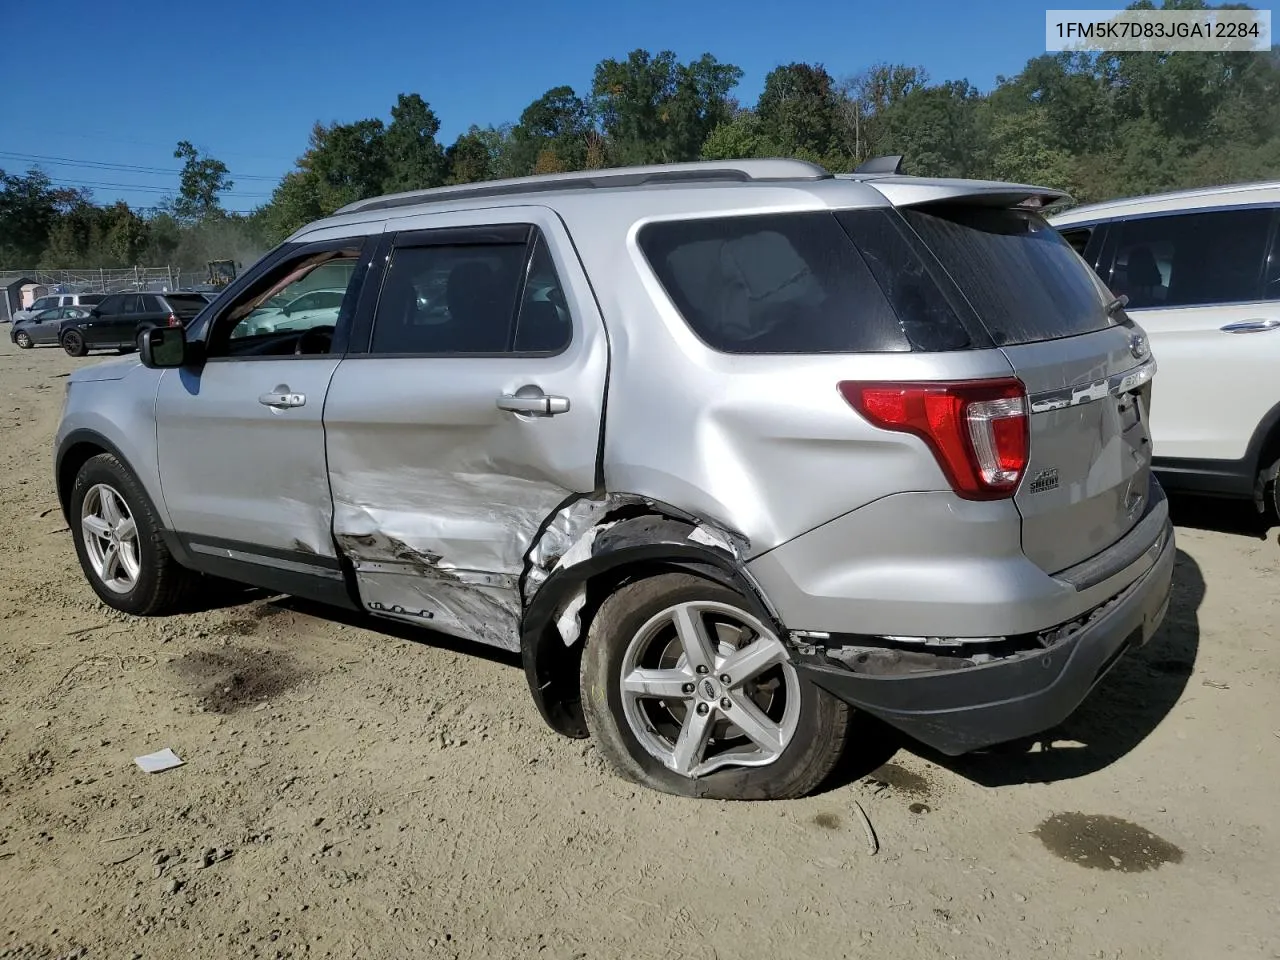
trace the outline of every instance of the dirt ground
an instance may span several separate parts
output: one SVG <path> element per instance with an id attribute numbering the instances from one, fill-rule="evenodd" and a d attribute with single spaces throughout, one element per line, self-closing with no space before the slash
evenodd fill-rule
<path id="1" fill-rule="evenodd" d="M 946 761 L 895 743 L 869 723 L 838 779 L 806 801 L 736 804 L 677 799 L 637 789 L 608 775 L 590 745 L 557 737 L 540 722 L 516 660 L 440 637 L 338 615 L 292 600 L 247 594 L 213 600 L 213 610 L 162 620 L 131 620 L 104 609 L 84 582 L 53 490 L 51 445 L 68 371 L 81 363 L 52 348 L 18 352 L 0 326 L 0 725 L 0 958 L 326 957 L 559 958 L 991 958 L 1280 958 L 1280 547 L 1243 512 L 1218 504 L 1178 503 L 1180 551 L 1172 610 L 1156 641 L 1121 663 L 1045 750 L 1044 746 Z M 171 746 L 186 766 L 148 776 L 132 758 Z M 870 854 L 857 805 L 872 821 L 880 850 Z"/>

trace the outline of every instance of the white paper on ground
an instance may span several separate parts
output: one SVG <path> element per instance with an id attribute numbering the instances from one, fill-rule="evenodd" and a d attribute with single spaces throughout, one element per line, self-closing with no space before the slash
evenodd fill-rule
<path id="1" fill-rule="evenodd" d="M 185 763 L 174 752 L 170 747 L 157 752 L 135 758 L 135 762 L 144 772 L 151 773 L 159 772 L 180 766 Z"/>

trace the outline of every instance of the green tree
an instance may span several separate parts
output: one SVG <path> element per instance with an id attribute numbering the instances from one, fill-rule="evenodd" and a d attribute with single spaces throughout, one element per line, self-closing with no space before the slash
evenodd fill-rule
<path id="1" fill-rule="evenodd" d="M 180 176 L 179 194 L 172 203 L 174 216 L 181 221 L 196 222 L 223 215 L 218 196 L 234 187 L 227 165 L 218 160 L 200 153 L 189 141 L 184 140 L 179 142 L 173 156 L 184 161 Z"/>
<path id="2" fill-rule="evenodd" d="M 445 182 L 448 168 L 443 147 L 435 140 L 440 128 L 440 122 L 426 101 L 417 93 L 398 95 L 396 105 L 391 108 L 392 120 L 382 136 L 381 147 L 385 153 L 386 175 L 380 189 L 389 193 L 429 188 L 441 185 Z M 370 148 L 378 149 L 371 138 Z"/>
<path id="3" fill-rule="evenodd" d="M 804 63 L 792 63 L 772 70 L 766 77 L 764 87 L 755 109 L 760 136 L 784 155 L 808 159 L 837 169 L 847 167 L 851 158 L 846 152 L 840 132 L 842 120 L 839 98 L 832 78 L 823 66 Z"/>
<path id="4" fill-rule="evenodd" d="M 582 169 L 586 164 L 589 137 L 593 131 L 592 120 L 589 105 L 568 86 L 559 86 L 549 90 L 526 107 L 511 134 L 512 163 L 521 174 L 533 172 L 544 153 L 557 158 L 556 163 L 566 169 Z"/>
<path id="5" fill-rule="evenodd" d="M 703 145 L 702 158 L 706 160 L 725 160 L 776 157 L 785 156 L 785 151 L 764 134 L 760 119 L 755 112 L 743 110 L 730 119 L 719 124 L 711 133 Z"/>
<path id="6" fill-rule="evenodd" d="M 602 60 L 595 69 L 593 91 L 597 112 L 614 158 L 622 164 L 673 162 L 697 159 L 710 132 L 733 115 L 734 105 L 729 95 L 743 75 L 739 67 L 719 62 L 711 53 L 681 65 L 672 51 L 663 51 L 654 56 L 644 49 L 633 50 L 624 61 Z"/>

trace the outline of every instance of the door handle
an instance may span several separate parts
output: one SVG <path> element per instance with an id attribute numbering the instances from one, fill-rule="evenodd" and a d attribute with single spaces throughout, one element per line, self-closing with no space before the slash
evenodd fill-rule
<path id="1" fill-rule="evenodd" d="M 259 404 L 278 409 L 300 407 L 305 404 L 305 394 L 289 392 L 286 387 L 277 387 L 276 391 L 262 394 L 258 399 Z"/>
<path id="2" fill-rule="evenodd" d="M 1221 332 L 1234 333 L 1246 333 L 1263 332 L 1280 328 L 1280 319 L 1271 318 L 1265 319 L 1253 319 L 1236 322 L 1225 325 L 1220 328 Z"/>
<path id="3" fill-rule="evenodd" d="M 570 409 L 570 401 L 567 397 L 547 395 L 537 386 L 525 386 L 512 395 L 504 395 L 496 399 L 496 407 L 501 410 L 531 416 L 545 417 L 565 413 Z"/>

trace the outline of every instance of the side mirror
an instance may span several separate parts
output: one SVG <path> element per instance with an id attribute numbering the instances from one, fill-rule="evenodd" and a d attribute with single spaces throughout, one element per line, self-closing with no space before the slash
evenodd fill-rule
<path id="1" fill-rule="evenodd" d="M 187 347 L 184 328 L 179 327 L 154 327 L 142 331 L 138 338 L 138 346 L 140 359 L 144 366 L 151 368 L 175 368 L 183 366 L 187 359 Z"/>

